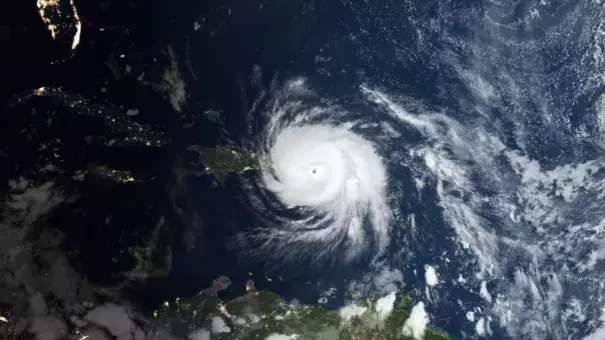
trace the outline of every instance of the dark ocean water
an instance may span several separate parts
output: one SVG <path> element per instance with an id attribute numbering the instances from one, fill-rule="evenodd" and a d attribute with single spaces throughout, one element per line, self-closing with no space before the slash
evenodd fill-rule
<path id="1" fill-rule="evenodd" d="M 256 146 L 267 121 L 271 95 L 291 78 L 304 77 L 317 96 L 347 109 L 351 121 L 385 122 L 399 134 L 374 143 L 387 164 L 389 192 L 398 194 L 390 205 L 407 224 L 405 231 L 394 221 L 389 232 L 391 241 L 380 264 L 402 271 L 405 287 L 415 300 L 426 300 L 431 323 L 455 336 L 475 334 L 475 323 L 468 320 L 467 311 L 496 318 L 478 292 L 481 280 L 493 295 L 514 296 L 516 272 L 531 273 L 532 260 L 545 273 L 534 278 L 545 297 L 551 275 L 564 280 L 565 297 L 601 298 L 600 290 L 591 285 L 599 267 L 591 274 L 560 272 L 561 259 L 547 251 L 529 254 L 524 242 L 542 250 L 566 237 L 550 239 L 528 222 L 512 228 L 508 211 L 526 211 L 530 221 L 533 201 L 524 206 L 521 188 L 530 186 L 516 176 L 504 151 L 485 162 L 482 145 L 490 143 L 469 137 L 478 132 L 496 136 L 506 151 L 521 152 L 545 171 L 601 158 L 603 146 L 594 106 L 604 87 L 591 75 L 600 56 L 591 54 L 594 27 L 584 23 L 596 20 L 588 2 L 509 2 L 313 1 L 280 2 L 263 0 L 218 2 L 116 1 L 77 4 L 84 23 L 81 46 L 70 60 L 47 64 L 63 55 L 51 49 L 52 43 L 41 38 L 34 55 L 24 49 L 30 36 L 46 36 L 36 17 L 27 20 L 28 29 L 15 40 L 0 99 L 43 86 L 59 87 L 91 102 L 83 108 L 37 101 L 2 111 L 19 125 L 44 124 L 44 114 L 30 121 L 19 117 L 29 112 L 56 112 L 60 125 L 46 134 L 35 135 L 35 141 L 58 137 L 69 142 L 62 150 L 66 169 L 84 168 L 90 162 L 100 162 L 131 170 L 145 179 L 141 183 L 99 192 L 104 183 L 93 183 L 83 188 L 65 179 L 66 185 L 84 198 L 57 211 L 50 223 L 67 233 L 66 250 L 74 252 L 74 262 L 86 269 L 93 282 L 116 283 L 116 273 L 133 265 L 122 249 L 136 243 L 139 236 L 146 234 L 161 215 L 171 227 L 167 236 L 175 246 L 171 275 L 134 287 L 131 294 L 150 310 L 164 301 L 197 293 L 219 275 L 227 275 L 236 283 L 224 296 L 241 295 L 244 281 L 252 277 L 259 289 L 268 289 L 305 303 L 316 303 L 321 292 L 333 287 L 338 291 L 327 307 L 338 308 L 346 300 L 347 285 L 377 271 L 370 252 L 353 262 L 316 263 L 312 261 L 281 264 L 246 255 L 229 246 L 237 234 L 264 223 L 251 209 L 240 177 L 233 176 L 220 186 L 210 176 L 188 177 L 182 190 L 190 211 L 200 214 L 203 226 L 192 251 L 180 248 L 184 227 L 173 211 L 168 192 L 177 158 L 190 163 L 196 156 L 186 150 L 191 144 Z M 114 134 L 118 140 L 129 134 L 104 131 L 97 117 L 120 114 L 130 107 L 140 111 L 133 119 L 160 133 L 167 144 L 157 148 L 133 147 L 109 150 L 80 141 L 90 134 Z M 427 138 L 419 128 L 405 123 L 363 95 L 362 86 L 389 94 L 393 100 L 418 117 L 428 112 L 448 117 L 430 126 L 468 142 L 470 156 L 436 134 Z M 596 197 L 588 194 L 568 204 L 557 198 L 566 217 L 545 225 L 553 235 L 563 235 L 567 226 L 594 221 L 603 212 L 592 204 Z M 152 84 L 162 82 L 163 70 L 172 62 L 169 50 L 174 53 L 186 86 L 186 106 L 178 113 Z M 482 228 L 500 239 L 475 253 L 460 245 L 465 231 L 477 239 L 483 236 L 476 229 L 452 228 L 453 221 L 465 226 L 474 224 L 453 208 L 468 207 L 483 221 Z M 546 325 L 544 338 L 578 338 L 594 325 L 586 321 L 570 320 L 558 315 L 536 323 Z M 461 169 L 470 186 L 442 179 L 414 151 L 440 150 L 452 158 L 451 172 Z M 520 323 L 507 336 L 529 338 L 539 333 L 527 325 L 538 312 L 528 295 L 517 298 Z M 36 173 L 38 165 L 25 149 L 22 158 L 14 158 L 0 169 L 9 179 L 25 169 Z M 481 259 L 493 255 L 502 268 L 486 278 L 478 278 Z M 424 280 L 425 264 L 438 264 L 439 287 L 429 292 Z M 19 141 L 19 133 L 0 126 L 2 142 Z M 587 302 L 581 311 L 594 321 L 598 316 L 597 305 Z M 495 321 L 491 323 L 492 338 L 506 338 L 507 331 Z M 557 178 L 539 188 L 547 193 L 556 190 Z M 570 329 L 553 331 L 548 324 L 566 322 Z M 219 113 L 218 122 L 203 115 L 209 109 Z M 381 124 L 360 132 L 372 131 L 381 137 Z M 467 286 L 457 283 L 459 275 L 472 282 Z M 562 299 L 553 309 L 564 309 L 568 300 Z M 249 172 L 243 176 L 252 182 L 259 174 Z M 104 225 L 108 215 L 113 216 L 111 230 Z M 17 154 L 21 144 L 15 143 L 10 155 Z M 111 66 L 116 64 L 121 76 L 117 77 Z M 144 73 L 145 82 L 136 79 Z"/>

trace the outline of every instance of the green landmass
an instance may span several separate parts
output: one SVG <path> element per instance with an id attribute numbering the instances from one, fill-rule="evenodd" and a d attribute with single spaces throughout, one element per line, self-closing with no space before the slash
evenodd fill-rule
<path id="1" fill-rule="evenodd" d="M 409 293 L 401 297 L 399 306 L 402 307 L 408 307 L 412 305 L 412 299 Z"/>
<path id="2" fill-rule="evenodd" d="M 220 317 L 228 328 L 228 332 L 214 334 L 212 339 L 253 339 L 264 340 L 272 334 L 295 335 L 297 340 L 412 340 L 413 338 L 404 336 L 402 332 L 403 325 L 411 314 L 397 306 L 383 320 L 375 310 L 376 300 L 367 300 L 357 306 L 366 310 L 346 320 L 340 311 L 326 309 L 319 305 L 302 305 L 294 306 L 285 302 L 276 294 L 266 291 L 256 291 L 250 280 L 247 287 L 248 292 L 243 296 L 224 302 L 216 294 L 217 289 L 207 289 L 195 297 L 188 299 L 178 299 L 172 303 L 166 302 L 154 315 L 156 320 L 164 327 L 168 328 L 172 334 L 185 338 L 197 329 L 212 330 L 212 319 Z M 426 329 L 424 340 L 444 340 L 449 339 L 447 335 L 434 329 Z M 411 305 L 411 299 L 408 294 L 402 298 L 400 305 Z"/>
<path id="3" fill-rule="evenodd" d="M 406 230 L 407 229 L 407 225 L 405 221 L 401 221 L 399 224 L 399 225 L 402 230 Z"/>
<path id="4" fill-rule="evenodd" d="M 223 184 L 231 173 L 241 174 L 247 171 L 255 170 L 259 170 L 259 165 L 256 157 L 253 152 L 240 147 L 228 146 L 207 147 L 198 145 L 192 145 L 187 149 L 199 153 L 199 160 L 202 164 L 204 173 L 212 175 L 216 178 L 219 183 Z"/>

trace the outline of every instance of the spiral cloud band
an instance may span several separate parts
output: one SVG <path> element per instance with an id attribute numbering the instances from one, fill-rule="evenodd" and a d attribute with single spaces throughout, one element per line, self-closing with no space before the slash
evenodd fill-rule
<path id="1" fill-rule="evenodd" d="M 316 257 L 342 255 L 347 260 L 354 259 L 369 247 L 376 247 L 379 253 L 387 243 L 387 232 L 390 213 L 385 202 L 386 182 L 386 170 L 372 143 L 354 131 L 355 122 L 343 120 L 347 125 L 336 125 L 329 123 L 327 117 L 343 114 L 332 108 L 305 106 L 300 94 L 309 95 L 308 91 L 301 87 L 301 83 L 291 83 L 286 96 L 276 101 L 266 130 L 262 149 L 259 155 L 262 171 L 262 188 L 281 203 L 284 210 L 280 216 L 275 216 L 274 212 L 265 215 L 275 224 L 270 227 L 262 227 L 247 235 L 247 239 L 254 239 L 268 253 L 274 256 L 312 256 Z M 292 100 L 293 93 L 299 96 Z"/>

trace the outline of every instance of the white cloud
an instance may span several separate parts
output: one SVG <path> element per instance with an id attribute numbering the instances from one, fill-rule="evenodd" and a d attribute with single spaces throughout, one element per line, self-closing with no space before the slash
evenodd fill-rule
<path id="1" fill-rule="evenodd" d="M 196 329 L 196 330 L 189 334 L 188 337 L 191 340 L 210 340 L 210 333 L 208 330 L 204 329 Z"/>
<path id="2" fill-rule="evenodd" d="M 393 309 L 396 298 L 395 292 L 391 292 L 390 294 L 377 300 L 376 304 L 375 309 L 378 314 L 380 319 L 385 319 L 389 316 Z"/>
<path id="3" fill-rule="evenodd" d="M 220 317 L 214 317 L 212 320 L 211 325 L 212 329 L 212 333 L 227 333 L 231 332 L 231 328 L 227 326 L 224 320 Z"/>
<path id="4" fill-rule="evenodd" d="M 491 302 L 492 300 L 492 299 L 491 295 L 487 289 L 486 282 L 482 280 L 481 285 L 480 292 L 480 296 L 484 298 L 486 301 Z"/>
<path id="5" fill-rule="evenodd" d="M 584 260 L 578 262 L 576 265 L 580 272 L 588 271 L 592 271 L 597 263 L 604 259 L 605 259 L 605 247 L 597 249 L 591 251 L 586 255 Z"/>
<path id="6" fill-rule="evenodd" d="M 267 340 L 293 340 L 299 337 L 295 334 L 293 335 L 287 335 L 274 333 L 274 334 L 269 335 L 266 339 Z"/>
<path id="7" fill-rule="evenodd" d="M 475 321 L 475 317 L 474 312 L 470 311 L 469 310 L 466 314 L 467 321 L 468 319 L 470 322 L 474 322 Z"/>
<path id="8" fill-rule="evenodd" d="M 484 336 L 486 335 L 485 326 L 485 322 L 484 318 L 480 318 L 477 322 L 475 326 L 475 330 L 478 335 L 483 337 Z"/>
<path id="9" fill-rule="evenodd" d="M 412 309 L 410 316 L 404 324 L 402 331 L 404 336 L 411 336 L 418 340 L 423 338 L 425 333 L 426 327 L 429 321 L 428 315 L 425 311 L 423 302 L 418 302 Z"/>
<path id="10" fill-rule="evenodd" d="M 115 336 L 119 336 L 128 332 L 131 332 L 134 328 L 134 324 L 126 311 L 123 307 L 111 303 L 97 307 L 89 312 L 85 317 L 86 320 L 108 329 L 111 334 Z"/>
<path id="11" fill-rule="evenodd" d="M 30 299 L 30 309 L 33 316 L 46 316 L 48 311 L 44 298 L 40 292 L 35 293 Z"/>
<path id="12" fill-rule="evenodd" d="M 435 267 L 433 267 L 429 265 L 425 265 L 425 276 L 426 284 L 431 287 L 433 287 L 438 284 L 438 280 L 436 272 L 434 268 Z"/>
<path id="13" fill-rule="evenodd" d="M 170 45 L 167 51 L 171 61 L 169 67 L 167 67 L 163 74 L 163 81 L 164 79 L 163 89 L 169 97 L 171 105 L 177 112 L 181 112 L 183 107 L 185 104 L 187 95 L 185 82 L 182 78 L 178 63 L 176 54 Z"/>
<path id="14" fill-rule="evenodd" d="M 367 311 L 367 307 L 358 306 L 354 304 L 351 304 L 340 309 L 339 313 L 344 322 L 346 322 L 350 321 L 353 317 L 362 315 L 363 314 Z"/>

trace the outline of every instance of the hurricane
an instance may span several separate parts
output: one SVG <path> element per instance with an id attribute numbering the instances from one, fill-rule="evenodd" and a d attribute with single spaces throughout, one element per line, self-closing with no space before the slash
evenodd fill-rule
<path id="1" fill-rule="evenodd" d="M 508 1 L 467 7 L 438 1 L 440 23 L 418 8 L 391 2 L 387 5 L 348 1 L 356 17 L 341 22 L 351 34 L 333 46 L 322 46 L 313 58 L 314 75 L 273 83 L 255 101 L 249 113 L 247 138 L 252 140 L 261 166 L 261 176 L 244 178 L 246 198 L 259 221 L 240 238 L 250 251 L 281 261 L 296 257 L 327 258 L 344 255 L 348 260 L 368 253 L 401 272 L 417 298 L 425 301 L 431 321 L 466 336 L 530 339 L 602 339 L 605 332 L 605 286 L 602 280 L 605 268 L 605 211 L 601 208 L 605 190 L 605 130 L 603 33 L 605 6 L 588 0 L 566 5 L 555 2 Z M 387 183 L 380 187 L 376 169 L 373 154 L 381 161 Z M 428 265 L 439 273 L 438 285 L 424 274 Z M 511 7 L 523 17 L 511 14 Z"/>
<path id="2" fill-rule="evenodd" d="M 240 235 L 240 243 L 252 245 L 255 252 L 284 259 L 305 258 L 323 259 L 340 257 L 346 261 L 354 260 L 369 249 L 373 249 L 372 255 L 381 254 L 388 242 L 388 229 L 390 214 L 386 201 L 387 183 L 387 171 L 383 160 L 372 141 L 364 133 L 367 126 L 362 119 L 356 121 L 356 115 L 343 107 L 320 99 L 307 86 L 304 78 L 288 80 L 269 102 L 263 116 L 267 119 L 257 147 L 261 172 L 260 181 L 248 187 L 254 210 L 264 218 L 263 226 L 257 226 L 251 232 Z M 342 121 L 343 115 L 349 118 Z"/>

